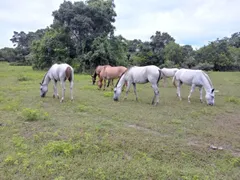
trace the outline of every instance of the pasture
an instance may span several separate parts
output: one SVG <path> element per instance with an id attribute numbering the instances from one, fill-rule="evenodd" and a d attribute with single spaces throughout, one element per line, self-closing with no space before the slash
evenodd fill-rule
<path id="1" fill-rule="evenodd" d="M 132 86 L 127 100 L 123 100 L 125 92 L 121 94 L 119 102 L 113 102 L 113 93 L 109 88 L 105 91 L 97 90 L 97 86 L 92 85 L 91 76 L 75 74 L 75 78 L 73 91 L 74 101 L 70 101 L 69 83 L 66 84 L 65 102 L 60 103 L 58 99 L 52 99 L 53 90 L 52 83 L 49 84 L 49 90 L 45 98 L 40 98 L 40 83 L 46 71 L 33 71 L 31 67 L 10 66 L 6 63 L 0 63 L 0 176 L 1 180 L 44 179 L 65 180 L 74 179 L 99 179 L 103 180 L 124 179 L 136 180 L 175 179 L 240 179 L 240 72 L 208 72 L 216 90 L 219 90 L 215 98 L 216 105 L 212 107 L 200 103 L 198 89 L 192 94 L 191 105 L 187 100 L 190 87 L 183 85 L 181 91 L 183 100 L 181 102 L 176 96 L 176 91 L 169 78 L 167 87 L 163 89 L 163 80 L 159 82 L 160 96 L 160 104 L 155 107 L 151 105 L 153 91 L 149 83 L 144 85 L 137 84 L 137 90 L 140 102 L 135 102 L 135 97 Z M 59 84 L 58 91 L 61 92 Z"/>

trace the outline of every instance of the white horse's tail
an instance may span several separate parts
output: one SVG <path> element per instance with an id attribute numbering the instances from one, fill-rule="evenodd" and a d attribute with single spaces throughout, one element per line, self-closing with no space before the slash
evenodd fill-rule
<path id="1" fill-rule="evenodd" d="M 173 77 L 172 82 L 175 87 L 177 87 L 175 81 L 176 77 L 176 73 Z"/>

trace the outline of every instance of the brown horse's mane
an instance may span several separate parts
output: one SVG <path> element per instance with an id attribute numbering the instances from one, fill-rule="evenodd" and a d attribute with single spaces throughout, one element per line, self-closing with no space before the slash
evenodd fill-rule
<path id="1" fill-rule="evenodd" d="M 130 66 L 129 69 L 128 67 L 126 71 L 122 73 L 115 86 L 116 88 L 122 76 L 126 73 L 133 67 L 135 66 Z"/>
<path id="2" fill-rule="evenodd" d="M 93 76 L 92 74 L 93 79 L 94 78 L 96 78 L 97 74 L 95 69 Z"/>

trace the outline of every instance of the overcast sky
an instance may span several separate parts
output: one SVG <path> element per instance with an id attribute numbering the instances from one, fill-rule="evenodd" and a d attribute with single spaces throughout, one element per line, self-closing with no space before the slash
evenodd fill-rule
<path id="1" fill-rule="evenodd" d="M 155 34 L 156 31 L 167 32 L 181 45 L 188 44 L 194 47 L 200 47 L 207 44 L 211 41 L 228 36 L 236 32 L 240 32 L 240 0 L 146 0 L 115 0 L 117 17 L 114 25 L 116 28 L 115 35 L 121 35 L 129 40 L 140 39 L 143 41 L 149 41 L 151 36 Z M 21 31 L 28 32 L 47 27 L 51 24 L 53 19 L 51 12 L 58 9 L 63 0 L 0 0 L 0 32 L 1 36 L 0 41 L 0 48 L 5 47 L 12 47 L 11 41 L 9 40 L 12 36 L 14 31 Z"/>

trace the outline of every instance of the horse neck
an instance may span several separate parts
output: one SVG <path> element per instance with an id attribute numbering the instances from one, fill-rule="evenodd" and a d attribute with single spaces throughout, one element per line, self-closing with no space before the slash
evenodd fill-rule
<path id="1" fill-rule="evenodd" d="M 50 81 L 51 80 L 49 76 L 49 72 L 47 72 L 44 77 L 42 83 L 44 85 L 48 85 Z"/>
<path id="2" fill-rule="evenodd" d="M 213 88 L 210 80 L 207 76 L 207 74 L 206 76 L 203 72 L 202 77 L 203 75 L 202 81 L 203 79 L 203 86 L 206 92 L 211 92 L 212 88 Z"/>

